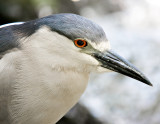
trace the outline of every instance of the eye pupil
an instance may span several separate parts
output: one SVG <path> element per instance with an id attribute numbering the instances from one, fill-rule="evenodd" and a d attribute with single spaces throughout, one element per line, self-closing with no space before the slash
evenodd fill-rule
<path id="1" fill-rule="evenodd" d="M 79 46 L 83 46 L 84 45 L 84 41 L 80 40 L 78 40 L 77 43 Z"/>
<path id="2" fill-rule="evenodd" d="M 80 39 L 76 39 L 74 42 L 74 43 L 77 47 L 82 48 L 86 46 L 87 46 L 87 44 L 86 40 Z"/>

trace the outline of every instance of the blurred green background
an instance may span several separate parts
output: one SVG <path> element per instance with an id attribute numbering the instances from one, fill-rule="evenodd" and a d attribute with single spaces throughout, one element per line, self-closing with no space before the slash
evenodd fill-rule
<path id="1" fill-rule="evenodd" d="M 87 0 L 0 0 L 0 25 L 2 24 L 20 21 L 26 21 L 57 13 L 73 13 L 82 15 L 94 21 L 103 27 L 111 44 L 113 50 L 114 50 L 134 64 L 143 72 L 147 75 L 153 84 L 154 87 L 150 87 L 130 78 L 121 75 L 116 73 L 96 74 L 91 74 L 91 76 L 87 90 L 81 98 L 79 103 L 63 118 L 57 124 L 160 124 L 160 82 L 159 84 L 160 76 L 160 0 Z"/>

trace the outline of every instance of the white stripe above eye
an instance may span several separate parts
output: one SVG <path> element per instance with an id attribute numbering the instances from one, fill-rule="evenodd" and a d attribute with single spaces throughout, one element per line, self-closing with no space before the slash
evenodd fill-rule
<path id="1" fill-rule="evenodd" d="M 14 25 L 19 25 L 25 23 L 23 22 L 14 22 L 16 23 L 12 23 L 1 25 L 0 28 L 2 28 Z"/>

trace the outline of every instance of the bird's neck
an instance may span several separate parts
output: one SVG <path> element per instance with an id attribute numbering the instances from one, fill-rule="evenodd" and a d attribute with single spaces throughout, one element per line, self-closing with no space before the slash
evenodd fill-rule
<path id="1" fill-rule="evenodd" d="M 21 122 L 21 120 L 28 120 L 28 123 L 35 122 L 42 124 L 43 123 L 47 123 L 51 122 L 55 123 L 77 102 L 84 91 L 88 83 L 89 76 L 89 72 L 83 72 L 79 71 L 70 66 L 70 69 L 65 67 L 65 64 L 56 68 L 57 64 L 54 64 L 55 60 L 53 58 L 57 59 L 56 56 L 45 54 L 45 51 L 42 52 L 42 51 L 38 49 L 33 51 L 32 52 L 32 49 L 23 51 L 22 56 L 19 56 L 20 60 L 21 60 L 19 65 L 18 63 L 17 74 L 18 74 L 20 78 L 16 79 L 17 80 L 16 85 L 14 89 L 16 91 L 13 91 L 17 97 L 15 104 L 13 101 L 12 105 L 11 105 L 13 109 L 16 106 L 16 111 L 15 109 L 11 110 L 12 114 L 18 113 L 16 115 L 19 120 L 17 121 Z M 21 107 L 32 114 L 25 116 L 21 117 L 21 114 L 23 114 L 23 111 L 21 111 Z M 15 105 L 18 100 L 19 106 L 17 106 Z M 22 106 L 24 105 L 23 103 L 27 104 L 27 106 Z M 23 98 L 19 99 L 18 98 L 20 97 L 23 96 Z M 40 58 L 39 54 L 41 54 Z M 61 65 L 60 62 L 59 65 Z M 27 101 L 32 101 L 30 102 Z"/>
<path id="2" fill-rule="evenodd" d="M 16 67 L 18 76 L 17 75 L 16 83 L 13 93 L 16 97 L 11 104 L 11 113 L 16 116 L 18 123 L 24 121 L 22 120 L 27 120 L 28 123 L 47 124 L 51 122 L 55 123 L 77 102 L 87 86 L 89 77 L 89 70 L 84 68 L 86 67 L 77 63 L 71 63 L 67 57 L 60 56 L 62 54 L 57 53 L 52 45 L 54 45 L 53 42 L 47 39 L 49 37 L 39 37 L 39 35 L 34 37 L 36 38 L 31 37 L 25 40 L 22 50 L 20 52 L 20 56 L 15 60 L 19 61 L 18 67 Z M 32 114 L 28 114 L 21 116 L 24 111 L 31 113 Z M 20 104 L 17 106 L 17 102 Z"/>

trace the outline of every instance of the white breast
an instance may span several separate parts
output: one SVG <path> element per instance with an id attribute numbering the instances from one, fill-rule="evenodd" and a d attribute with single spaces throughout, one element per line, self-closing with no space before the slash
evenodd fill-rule
<path id="1" fill-rule="evenodd" d="M 18 73 L 20 77 L 17 81 L 16 85 L 13 87 L 15 88 L 14 95 L 14 99 L 11 104 L 11 109 L 13 116 L 14 119 L 17 119 L 17 122 L 21 122 L 21 121 L 25 124 L 47 124 L 51 123 L 52 124 L 57 122 L 73 105 L 77 102 L 84 91 L 86 87 L 88 80 L 88 75 L 76 73 L 77 72 L 58 72 L 52 71 L 48 69 L 42 69 L 46 67 L 37 65 L 31 64 L 33 65 L 22 65 L 24 66 L 19 68 L 21 68 Z"/>
<path id="2" fill-rule="evenodd" d="M 13 85 L 12 96 L 10 106 L 10 110 L 11 116 L 15 124 L 19 123 L 28 124 L 52 124 L 57 122 L 73 105 L 77 102 L 84 91 L 88 82 L 89 74 L 88 72 L 80 72 L 73 69 L 68 70 L 64 70 L 53 68 L 55 60 L 57 62 L 57 53 L 50 53 L 50 51 L 44 47 L 40 48 L 51 43 L 45 39 L 41 42 L 37 40 L 33 41 L 32 37 L 31 39 L 26 40 L 23 48 L 20 55 L 16 58 L 17 62 L 16 71 L 17 76 L 15 82 L 17 82 Z M 35 43 L 35 48 L 34 46 Z"/>

